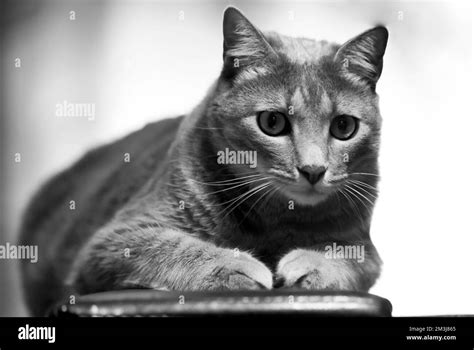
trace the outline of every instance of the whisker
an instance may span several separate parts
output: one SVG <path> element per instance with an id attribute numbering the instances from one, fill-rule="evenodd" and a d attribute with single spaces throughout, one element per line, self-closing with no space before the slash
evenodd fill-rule
<path id="1" fill-rule="evenodd" d="M 260 181 L 271 179 L 271 177 L 262 177 L 264 178 L 259 178 L 250 180 L 236 185 L 232 184 L 233 186 L 227 188 L 221 189 L 217 191 L 206 193 L 208 195 L 224 192 L 240 187 L 244 186 Z"/>
<path id="2" fill-rule="evenodd" d="M 377 196 L 370 192 L 365 188 L 357 184 L 350 181 L 349 182 L 358 189 L 369 195 L 375 199 L 377 199 Z"/>
<path id="3" fill-rule="evenodd" d="M 375 203 L 364 195 L 365 194 L 360 193 L 357 189 L 349 185 L 350 188 L 357 193 L 369 203 L 373 206 L 375 205 Z"/>
<path id="4" fill-rule="evenodd" d="M 269 195 L 266 200 L 261 203 L 259 207 L 260 208 L 264 205 L 266 205 L 274 194 L 278 192 L 281 188 L 281 186 L 277 184 L 273 184 L 274 191 L 271 193 Z"/>
<path id="5" fill-rule="evenodd" d="M 244 176 L 232 179 L 218 181 L 210 182 L 205 182 L 197 180 L 191 179 L 190 180 L 196 183 L 212 186 L 220 186 L 237 183 L 250 179 L 263 176 L 260 174 L 256 174 L 252 175 Z"/>
<path id="6" fill-rule="evenodd" d="M 344 187 L 345 188 L 341 189 L 341 193 L 348 201 L 350 207 L 356 216 L 358 220 L 362 223 L 363 221 L 362 215 L 357 205 L 353 200 L 351 197 L 351 193 Z"/>
<path id="7" fill-rule="evenodd" d="M 228 191 L 235 188 L 241 187 L 260 181 L 262 181 L 270 179 L 270 177 L 266 178 L 261 178 L 246 182 L 247 183 L 237 185 L 230 188 L 227 188 L 217 191 L 203 194 L 206 195 L 211 195 L 216 193 Z M 212 207 L 221 206 L 230 202 L 234 201 L 236 198 L 232 198 L 232 199 L 216 204 L 207 204 Z M 239 197 L 237 197 L 237 199 L 244 195 L 245 193 L 244 194 L 240 194 Z M 249 192 L 251 190 L 250 188 Z M 248 192 L 247 190 L 246 194 Z"/>
<path id="8" fill-rule="evenodd" d="M 217 204 L 217 205 L 214 206 L 220 206 L 224 204 L 230 203 L 229 205 L 220 212 L 217 214 L 219 214 L 226 211 L 229 208 L 235 203 L 239 201 L 242 197 L 243 198 L 257 188 L 254 187 L 250 189 L 234 198 L 231 199 L 225 202 Z M 258 188 L 262 185 L 260 185 L 256 187 Z"/>
<path id="9" fill-rule="evenodd" d="M 380 177 L 380 175 L 379 174 L 371 173 L 358 172 L 354 172 L 349 174 L 350 175 L 364 175 L 371 176 Z"/>
<path id="10" fill-rule="evenodd" d="M 348 185 L 347 184 L 346 189 L 353 194 L 354 198 L 356 198 L 369 212 L 370 210 L 370 209 L 367 205 L 362 199 L 360 196 L 362 196 L 359 192 Z M 364 198 L 370 202 L 367 198 L 363 196 Z"/>
<path id="11" fill-rule="evenodd" d="M 275 190 L 275 187 L 270 187 L 270 189 L 263 193 L 264 194 L 260 196 L 250 208 L 244 216 L 244 218 L 239 222 L 238 226 L 240 226 L 242 223 L 247 217 L 254 208 L 262 198 L 263 198 L 272 191 Z"/>
<path id="12" fill-rule="evenodd" d="M 362 186 L 366 187 L 375 191 L 376 192 L 378 192 L 378 189 L 375 187 L 365 182 L 357 180 L 351 179 L 350 179 L 347 181 L 357 183 Z"/>
<path id="13" fill-rule="evenodd" d="M 240 199 L 242 198 L 255 189 L 253 188 L 227 201 L 220 203 L 219 203 L 212 205 L 208 205 L 211 207 L 218 207 L 229 203 L 231 203 L 227 206 L 216 215 L 219 215 L 224 212 Z"/>
<path id="14" fill-rule="evenodd" d="M 263 189 L 270 185 L 269 181 L 266 183 L 258 186 L 254 188 L 253 188 L 242 195 L 238 197 L 236 201 L 227 207 L 222 211 L 217 215 L 219 215 L 223 213 L 225 213 L 224 217 L 223 218 L 227 217 L 232 211 L 258 192 Z"/>

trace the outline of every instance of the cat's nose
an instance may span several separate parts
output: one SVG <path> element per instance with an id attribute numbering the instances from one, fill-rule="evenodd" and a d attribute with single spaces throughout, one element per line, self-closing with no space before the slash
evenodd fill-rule
<path id="1" fill-rule="evenodd" d="M 302 176 L 306 178 L 311 185 L 313 185 L 320 181 L 324 175 L 327 169 L 325 166 L 311 166 L 308 165 L 300 167 L 299 166 L 298 170 Z"/>

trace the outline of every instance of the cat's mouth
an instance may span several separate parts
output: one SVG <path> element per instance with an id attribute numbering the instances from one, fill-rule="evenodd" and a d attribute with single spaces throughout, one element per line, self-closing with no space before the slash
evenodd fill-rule
<path id="1" fill-rule="evenodd" d="M 280 190 L 288 199 L 300 204 L 313 206 L 323 202 L 330 196 L 337 191 L 339 184 L 322 184 L 320 183 L 313 185 L 308 184 L 310 183 L 296 182 L 278 181 L 281 183 Z"/>
<path id="2" fill-rule="evenodd" d="M 348 178 L 348 174 L 327 174 L 327 177 L 322 179 L 316 183 L 312 184 L 304 178 L 300 176 L 295 178 L 283 174 L 279 172 L 269 171 L 277 185 L 280 193 L 286 197 L 289 201 L 308 206 L 314 206 L 325 201 L 342 187 Z"/>
<path id="3" fill-rule="evenodd" d="M 316 205 L 325 201 L 329 197 L 330 193 L 326 192 L 313 188 L 311 188 L 304 190 L 300 188 L 292 186 L 285 186 L 281 188 L 282 193 L 290 200 L 294 201 L 296 203 L 306 205 Z"/>

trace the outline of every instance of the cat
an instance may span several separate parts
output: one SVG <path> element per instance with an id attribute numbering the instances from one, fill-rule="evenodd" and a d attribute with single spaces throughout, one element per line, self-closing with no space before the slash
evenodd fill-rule
<path id="1" fill-rule="evenodd" d="M 38 264 L 23 263 L 22 268 L 26 302 L 33 315 L 44 315 L 47 310 L 73 293 L 83 294 L 127 288 L 182 290 L 225 290 L 291 288 L 368 291 L 380 275 L 381 260 L 370 238 L 370 224 L 378 184 L 378 154 L 381 124 L 376 84 L 381 74 L 388 33 L 386 28 L 379 26 L 365 32 L 342 45 L 260 31 L 237 9 L 229 6 L 223 14 L 223 67 L 220 75 L 201 103 L 188 115 L 152 123 L 120 140 L 90 151 L 75 164 L 46 183 L 35 196 L 25 213 L 20 235 L 22 244 L 39 246 Z M 326 251 L 335 247 L 363 247 L 363 260 Z"/>

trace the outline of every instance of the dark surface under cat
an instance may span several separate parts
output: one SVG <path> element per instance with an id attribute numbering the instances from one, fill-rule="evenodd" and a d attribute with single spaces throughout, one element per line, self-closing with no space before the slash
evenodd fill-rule
<path id="1" fill-rule="evenodd" d="M 149 290 L 125 290 L 85 295 L 77 298 L 74 304 L 63 304 L 52 311 L 51 316 L 66 317 L 109 317 L 154 316 L 160 317 L 171 316 L 227 316 L 268 315 L 280 315 L 339 316 L 391 317 L 392 305 L 388 300 L 368 293 L 332 291 L 306 291 L 298 290 L 219 292 L 176 292 Z"/>

